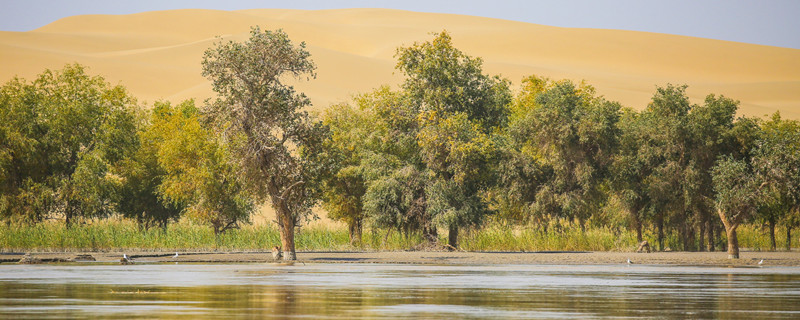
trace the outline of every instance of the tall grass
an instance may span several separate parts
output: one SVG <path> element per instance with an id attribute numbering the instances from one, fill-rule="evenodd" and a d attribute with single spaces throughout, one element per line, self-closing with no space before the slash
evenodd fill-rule
<path id="1" fill-rule="evenodd" d="M 153 251 L 263 251 L 281 243 L 278 231 L 271 225 L 254 226 L 250 225 L 227 231 L 216 237 L 211 228 L 186 222 L 171 224 L 166 229 L 154 228 L 141 231 L 134 222 L 122 219 L 109 219 L 67 228 L 61 222 L 45 222 L 34 225 L 0 225 L 0 252 L 46 251 L 123 251 L 130 250 Z M 638 245 L 633 232 L 607 227 L 588 227 L 584 231 L 575 223 L 561 221 L 545 230 L 536 227 L 514 226 L 491 224 L 479 229 L 464 230 L 459 240 L 460 249 L 470 251 L 631 251 Z M 364 230 L 362 244 L 355 246 L 350 244 L 346 227 L 317 225 L 301 228 L 296 235 L 296 247 L 298 251 L 365 251 L 407 250 L 423 247 L 423 237 L 418 234 L 405 235 L 397 231 L 381 230 Z M 752 250 L 769 250 L 770 244 L 768 232 L 757 225 L 742 225 L 738 230 L 740 247 Z M 776 230 L 778 250 L 785 248 L 785 229 Z M 678 249 L 678 236 L 669 234 L 664 241 L 667 246 Z M 655 246 L 655 235 L 646 231 L 645 238 Z M 792 238 L 792 248 L 800 247 L 797 235 Z M 448 243 L 446 234 L 440 234 L 439 243 Z M 724 237 L 719 240 L 724 243 Z"/>
<path id="2" fill-rule="evenodd" d="M 737 228 L 738 237 L 740 248 L 744 248 L 755 251 L 767 251 L 771 249 L 771 242 L 768 229 L 756 224 L 750 224 L 746 225 L 742 225 Z M 786 229 L 783 227 L 776 227 L 775 234 L 777 250 L 785 250 L 786 246 Z M 796 228 L 792 230 L 791 248 L 796 248 L 800 247 L 800 229 Z"/>
<path id="3" fill-rule="evenodd" d="M 605 227 L 589 228 L 584 231 L 578 226 L 572 223 L 555 230 L 551 229 L 547 231 L 539 228 L 506 227 L 494 226 L 467 233 L 459 242 L 460 249 L 471 251 L 628 251 L 636 248 L 637 242 L 633 233 L 616 231 L 610 228 Z"/>

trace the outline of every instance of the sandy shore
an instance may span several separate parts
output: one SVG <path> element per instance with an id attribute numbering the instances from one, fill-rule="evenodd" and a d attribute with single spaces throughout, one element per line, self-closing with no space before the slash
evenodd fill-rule
<path id="1" fill-rule="evenodd" d="M 800 266 L 800 252 L 741 252 L 739 260 L 728 260 L 726 252 L 667 252 L 645 253 L 614 252 L 458 252 L 397 251 L 393 252 L 297 252 L 298 263 L 375 263 L 398 264 L 461 264 L 470 265 L 493 264 L 553 264 L 578 265 L 625 264 L 629 258 L 636 264 L 655 265 L 694 265 L 717 266 L 757 266 L 760 260 L 764 259 L 763 266 Z M 273 262 L 270 252 L 180 252 L 177 258 L 173 258 L 175 252 L 124 252 L 136 263 L 169 263 L 173 262 L 194 263 L 258 263 Z M 90 255 L 98 263 L 118 263 L 123 254 L 122 252 L 95 252 L 71 253 L 31 253 L 28 259 L 45 263 L 86 262 L 78 255 Z M 1 253 L 0 263 L 6 264 L 17 263 L 25 257 L 24 253 Z"/>

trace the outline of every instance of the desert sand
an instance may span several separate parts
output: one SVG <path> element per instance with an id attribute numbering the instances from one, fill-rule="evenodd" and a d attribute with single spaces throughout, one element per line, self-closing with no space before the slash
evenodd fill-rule
<path id="1" fill-rule="evenodd" d="M 725 252 L 665 252 L 643 253 L 621 252 L 453 252 L 431 251 L 392 251 L 388 252 L 298 252 L 296 264 L 317 263 L 358 263 L 482 265 L 493 264 L 545 264 L 568 265 L 625 265 L 630 258 L 635 265 L 723 266 L 742 267 L 751 267 L 800 266 L 800 252 L 740 252 L 740 259 L 730 260 Z M 180 252 L 178 258 L 173 258 L 174 252 L 125 252 L 134 262 L 139 264 L 158 263 L 285 263 L 273 260 L 270 252 Z M 33 253 L 29 256 L 42 263 L 69 263 L 80 255 L 91 255 L 96 261 L 86 263 L 98 263 L 119 264 L 123 252 L 92 252 L 80 253 L 69 252 L 65 253 Z M 21 253 L 0 253 L 0 263 L 16 263 L 25 256 Z M 762 265 L 757 264 L 761 259 L 765 260 Z"/>
<path id="2" fill-rule="evenodd" d="M 394 70 L 396 48 L 431 39 L 430 33 L 449 30 L 456 46 L 467 53 L 484 59 L 486 72 L 505 77 L 518 87 L 523 77 L 534 74 L 559 79 L 586 80 L 608 99 L 635 109 L 645 108 L 657 85 L 688 84 L 690 99 L 699 104 L 708 93 L 721 94 L 741 101 L 742 115 L 761 116 L 780 110 L 785 117 L 800 119 L 800 50 L 670 35 L 628 31 L 563 28 L 470 16 L 423 13 L 383 9 L 352 9 L 311 11 L 259 9 L 236 11 L 194 10 L 196 9 L 138 13 L 129 15 L 89 15 L 69 17 L 28 32 L 0 32 L 0 80 L 4 83 L 16 75 L 30 80 L 46 68 L 57 69 L 74 62 L 89 66 L 92 73 L 101 75 L 114 84 L 123 84 L 141 101 L 197 99 L 199 103 L 213 95 L 209 83 L 200 74 L 200 62 L 204 51 L 216 41 L 245 40 L 251 26 L 259 25 L 264 29 L 284 29 L 295 42 L 305 41 L 319 70 L 316 80 L 297 82 L 297 88 L 310 97 L 317 111 L 333 103 L 346 102 L 354 94 L 368 91 L 382 84 L 398 84 L 402 76 Z"/>

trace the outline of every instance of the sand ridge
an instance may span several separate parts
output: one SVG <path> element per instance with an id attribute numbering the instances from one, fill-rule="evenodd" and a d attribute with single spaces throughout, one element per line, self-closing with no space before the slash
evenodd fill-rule
<path id="1" fill-rule="evenodd" d="M 760 116 L 779 110 L 789 118 L 800 119 L 800 50 L 662 34 L 613 30 L 561 28 L 512 21 L 459 15 L 424 13 L 384 9 L 293 10 L 261 9 L 230 11 L 187 9 L 121 15 L 90 15 L 69 17 L 30 32 L 0 32 L 0 82 L 18 75 L 29 80 L 46 68 L 60 68 L 67 63 L 77 62 L 90 66 L 90 72 L 103 75 L 107 80 L 124 85 L 136 96 L 148 102 L 163 99 L 178 101 L 192 97 L 200 101 L 212 96 L 210 85 L 199 73 L 203 51 L 219 40 L 245 40 L 251 26 L 259 25 L 264 29 L 284 29 L 294 41 L 305 41 L 318 68 L 316 80 L 297 82 L 297 88 L 310 97 L 317 111 L 333 103 L 348 101 L 353 94 L 364 92 L 383 84 L 397 85 L 402 79 L 395 69 L 395 48 L 432 38 L 430 33 L 447 29 L 458 48 L 473 56 L 483 57 L 487 73 L 502 75 L 518 86 L 524 76 L 535 74 L 554 78 L 585 79 L 609 99 L 635 109 L 644 109 L 657 85 L 688 83 L 690 98 L 699 104 L 707 93 L 721 94 L 742 101 L 741 114 Z"/>

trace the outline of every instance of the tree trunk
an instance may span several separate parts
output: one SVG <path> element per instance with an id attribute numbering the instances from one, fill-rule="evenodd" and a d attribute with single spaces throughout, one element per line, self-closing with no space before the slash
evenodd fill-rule
<path id="1" fill-rule="evenodd" d="M 718 209 L 718 213 L 722 221 L 726 231 L 727 236 L 728 250 L 728 259 L 739 259 L 739 254 L 738 239 L 737 235 L 736 230 L 738 226 L 738 222 L 729 220 L 725 213 Z"/>
<path id="2" fill-rule="evenodd" d="M 663 222 L 660 218 L 657 224 L 657 240 L 659 248 L 659 251 L 664 251 L 664 237 L 663 226 Z"/>
<path id="3" fill-rule="evenodd" d="M 284 260 L 296 260 L 295 241 L 295 235 L 294 231 L 295 225 L 294 219 L 288 211 L 284 209 L 277 212 L 279 216 L 279 230 L 281 238 L 281 242 Z"/>
<path id="4" fill-rule="evenodd" d="M 433 244 L 437 242 L 438 242 L 438 231 L 436 227 L 434 226 L 428 226 L 423 228 L 423 237 L 428 243 Z"/>
<path id="5" fill-rule="evenodd" d="M 707 219 L 706 223 L 707 241 L 706 247 L 707 251 L 712 252 L 716 251 L 715 250 L 715 236 L 713 223 L 711 219 Z"/>
<path id="6" fill-rule="evenodd" d="M 455 223 L 451 223 L 449 227 L 448 242 L 449 246 L 451 246 L 451 250 L 459 248 L 458 247 L 458 227 Z"/>
<path id="7" fill-rule="evenodd" d="M 776 251 L 776 246 L 775 227 L 775 219 L 773 218 L 774 219 L 769 219 L 769 223 L 771 246 L 771 251 Z"/>
<path id="8" fill-rule="evenodd" d="M 706 228 L 705 230 L 706 223 L 705 221 L 701 221 L 698 225 L 699 230 L 698 235 L 698 242 L 697 251 L 701 251 L 699 252 L 705 251 L 705 238 Z"/>
<path id="9" fill-rule="evenodd" d="M 687 219 L 682 225 L 683 243 L 683 247 L 684 251 L 691 252 L 695 251 L 695 240 L 694 229 L 691 223 Z"/>
<path id="10" fill-rule="evenodd" d="M 639 214 L 637 209 L 631 209 L 629 212 L 629 216 L 631 220 L 631 223 L 636 232 L 637 238 L 637 242 L 640 243 L 643 241 L 642 230 L 642 223 L 640 219 L 638 214 Z"/>
<path id="11" fill-rule="evenodd" d="M 787 224 L 786 229 L 786 249 L 787 251 L 791 251 L 791 239 L 792 241 L 791 234 L 792 226 Z"/>
<path id="12" fill-rule="evenodd" d="M 350 244 L 354 246 L 360 246 L 362 242 L 362 218 L 357 218 L 349 223 L 349 228 Z"/>
<path id="13" fill-rule="evenodd" d="M 637 238 L 637 242 L 640 243 L 643 241 L 642 226 L 642 224 L 641 223 L 637 223 L 636 228 Z"/>
<path id="14" fill-rule="evenodd" d="M 726 231 L 728 239 L 728 259 L 739 259 L 739 253 L 738 240 L 736 230 L 737 225 L 729 228 L 726 227 Z"/>
<path id="15" fill-rule="evenodd" d="M 64 211 L 65 217 L 65 224 L 67 229 L 71 228 L 71 227 L 73 223 L 73 219 L 75 215 L 74 212 L 74 206 L 72 206 L 71 201 L 68 200 Z"/>

